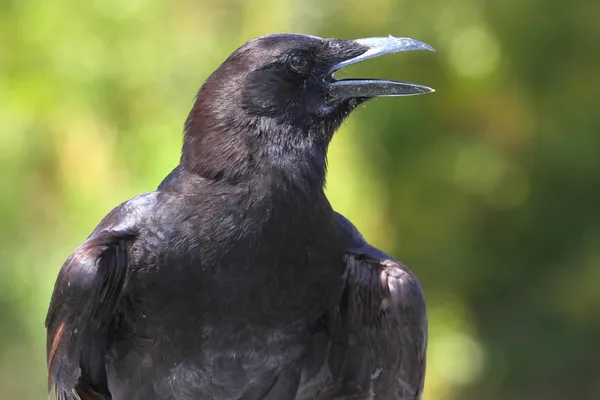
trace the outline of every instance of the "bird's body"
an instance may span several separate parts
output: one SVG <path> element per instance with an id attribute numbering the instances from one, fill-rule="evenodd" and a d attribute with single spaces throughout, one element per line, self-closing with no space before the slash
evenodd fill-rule
<path id="1" fill-rule="evenodd" d="M 322 107 L 313 105 L 279 114 L 263 91 L 278 90 L 291 79 L 284 74 L 267 81 L 263 75 L 278 62 L 259 68 L 265 58 L 277 59 L 288 39 L 323 46 L 322 38 L 292 36 L 267 39 L 257 45 L 263 52 L 262 60 L 240 49 L 204 84 L 188 120 L 181 164 L 166 178 L 156 191 L 140 195 L 118 206 L 103 219 L 86 241 L 71 254 L 60 271 L 47 318 L 49 383 L 59 399 L 168 400 L 223 400 L 418 399 L 422 390 L 425 363 L 426 313 L 418 281 L 405 267 L 370 246 L 347 220 L 333 211 L 324 193 L 326 149 L 334 130 L 355 104 Z M 344 57 L 364 53 L 363 49 L 348 48 Z M 229 86 L 225 74 L 231 75 L 236 86 Z M 238 77 L 243 67 L 253 72 Z M 228 103 L 220 101 L 226 97 L 239 100 Z"/>
<path id="2" fill-rule="evenodd" d="M 202 194 L 173 192 L 173 187 L 138 197 L 125 204 L 98 228 L 102 231 L 120 229 L 124 220 L 131 221 L 127 228 L 138 232 L 130 251 L 137 256 L 130 260 L 130 284 L 123 294 L 124 303 L 128 305 L 117 335 L 123 341 L 116 341 L 108 353 L 111 366 L 108 375 L 111 392 L 124 399 L 149 398 L 155 392 L 163 398 L 234 399 L 266 393 L 285 367 L 298 367 L 317 320 L 333 305 L 340 290 L 344 249 L 334 230 L 335 219 L 325 198 L 312 204 L 298 200 L 288 205 L 276 188 L 257 184 L 241 187 L 222 187 L 218 190 L 198 190 Z M 208 236 L 197 236 L 195 226 L 212 226 Z M 136 343 L 135 352 L 121 351 L 121 347 L 130 348 L 132 339 Z M 160 360 L 163 370 L 159 372 L 153 360 Z M 196 329 L 179 329 L 183 325 Z"/>

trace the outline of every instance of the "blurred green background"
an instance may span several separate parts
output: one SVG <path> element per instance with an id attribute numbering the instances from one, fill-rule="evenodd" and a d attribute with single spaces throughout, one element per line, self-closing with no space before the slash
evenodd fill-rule
<path id="1" fill-rule="evenodd" d="M 430 341 L 425 400 L 591 400 L 600 398 L 600 16 L 600 1 L 518 0 L 492 1 L 462 0 L 238 1 L 4 0 L 0 2 L 0 389 L 0 399 L 45 399 L 45 335 L 43 321 L 56 274 L 63 261 L 113 206 L 137 194 L 153 190 L 178 161 L 183 123 L 199 86 L 230 52 L 252 37 L 283 31 L 346 38 L 389 35 L 414 37 L 434 45 L 437 53 L 415 52 L 372 60 L 348 70 L 343 74 L 401 79 L 433 86 L 438 92 L 422 97 L 374 100 L 353 113 L 331 145 L 328 192 L 334 207 L 354 221 L 372 243 L 400 258 L 418 274 L 425 289 L 430 311 Z"/>

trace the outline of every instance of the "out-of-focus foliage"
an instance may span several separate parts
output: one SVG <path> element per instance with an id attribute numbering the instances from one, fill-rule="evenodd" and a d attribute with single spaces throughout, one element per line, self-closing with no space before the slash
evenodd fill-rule
<path id="1" fill-rule="evenodd" d="M 61 263 L 113 206 L 137 194 L 152 190 L 178 161 L 182 125 L 198 87 L 231 51 L 252 37 L 274 32 L 290 31 L 347 38 L 393 34 L 425 40 L 438 49 L 437 53 L 407 53 L 370 61 L 343 73 L 395 78 L 427 84 L 437 89 L 435 94 L 411 98 L 374 100 L 355 112 L 337 135 L 331 147 L 328 192 L 335 208 L 351 217 L 370 241 L 404 260 L 419 275 L 426 291 L 430 312 L 430 338 L 426 399 L 460 400 L 590 400 L 600 398 L 600 76 L 600 3 L 596 0 L 561 1 L 401 0 L 302 1 L 102 0 L 4 0 L 0 7 L 0 399 L 39 399 L 45 397 L 45 336 L 43 322 L 53 283 Z"/>

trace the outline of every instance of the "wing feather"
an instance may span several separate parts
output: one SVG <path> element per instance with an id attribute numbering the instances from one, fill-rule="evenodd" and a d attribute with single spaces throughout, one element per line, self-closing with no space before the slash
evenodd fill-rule
<path id="1" fill-rule="evenodd" d="M 339 226 L 348 239 L 348 248 L 345 258 L 344 290 L 339 306 L 330 312 L 327 331 L 327 347 L 320 343 L 311 347 L 308 359 L 324 361 L 320 369 L 312 365 L 305 368 L 296 400 L 343 400 L 347 399 L 418 400 L 422 397 L 426 362 L 427 334 L 427 314 L 424 296 L 418 279 L 406 266 L 366 242 L 360 233 L 347 219 L 339 215 Z M 321 358 L 312 353 L 326 353 Z"/>
<path id="2" fill-rule="evenodd" d="M 53 391 L 58 400 L 94 400 L 106 398 L 101 394 L 108 394 L 104 357 L 108 339 L 109 330 L 127 278 L 127 243 L 136 235 L 131 231 L 105 231 L 94 234 L 71 254 L 61 268 L 55 286 L 46 320 L 47 340 L 48 390 Z"/>

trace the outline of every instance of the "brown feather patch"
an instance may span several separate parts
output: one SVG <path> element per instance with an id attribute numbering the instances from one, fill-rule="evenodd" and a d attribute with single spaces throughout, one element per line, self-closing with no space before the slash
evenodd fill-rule
<path id="1" fill-rule="evenodd" d="M 57 349 L 61 342 L 62 337 L 64 332 L 64 322 L 61 322 L 58 327 L 53 337 L 51 345 L 48 354 L 47 365 L 48 363 L 48 391 L 52 390 L 51 389 L 51 382 L 52 370 L 54 366 L 54 357 L 55 359 Z"/>

